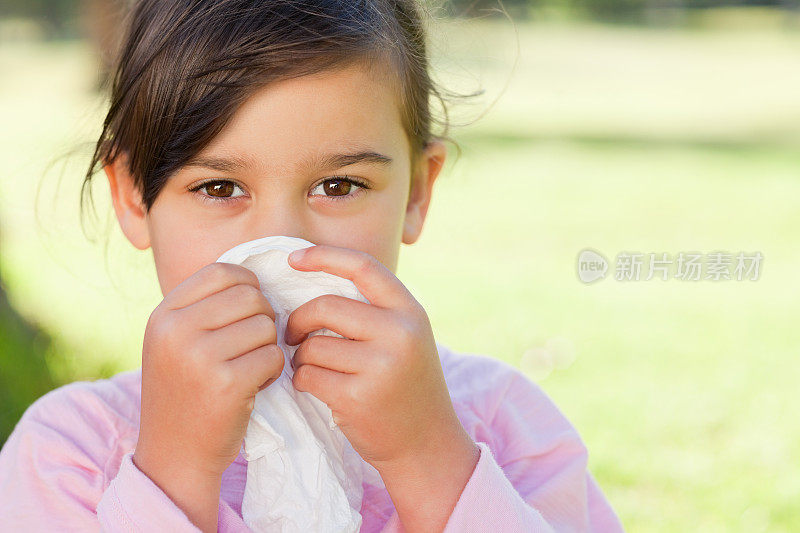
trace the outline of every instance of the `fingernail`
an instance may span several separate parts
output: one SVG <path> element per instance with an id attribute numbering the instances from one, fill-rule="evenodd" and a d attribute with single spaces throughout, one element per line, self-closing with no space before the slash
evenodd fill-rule
<path id="1" fill-rule="evenodd" d="M 304 249 L 299 249 L 294 251 L 289 254 L 290 259 L 294 262 L 300 262 L 304 256 L 306 251 L 305 247 Z"/>

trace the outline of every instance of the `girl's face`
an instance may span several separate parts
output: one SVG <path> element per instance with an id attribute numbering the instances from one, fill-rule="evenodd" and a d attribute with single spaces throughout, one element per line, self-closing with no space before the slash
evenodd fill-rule
<path id="1" fill-rule="evenodd" d="M 152 247 L 157 273 L 163 294 L 237 244 L 269 235 L 288 235 L 316 243 L 350 248 L 370 253 L 394 273 L 401 242 L 411 244 L 418 239 L 426 215 L 434 182 L 446 157 L 446 147 L 438 140 L 427 147 L 416 168 L 411 168 L 409 144 L 401 125 L 400 108 L 386 76 L 376 77 L 359 65 L 344 69 L 277 82 L 259 90 L 239 108 L 229 123 L 205 149 L 170 178 L 146 214 L 121 158 L 105 168 L 117 217 L 127 238 L 139 249 Z"/>

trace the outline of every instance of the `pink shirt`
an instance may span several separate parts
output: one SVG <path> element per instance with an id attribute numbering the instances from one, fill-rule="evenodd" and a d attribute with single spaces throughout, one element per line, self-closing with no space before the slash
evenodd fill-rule
<path id="1" fill-rule="evenodd" d="M 0 530 L 18 531 L 169 531 L 173 533 L 199 531 L 180 509 L 130 460 L 137 442 L 140 411 L 141 372 L 140 368 L 105 379 L 74 382 L 44 394 L 27 409 L 0 452 Z M 578 433 L 543 391 L 513 366 L 485 355 L 455 352 L 437 342 L 448 389 L 460 420 L 480 449 L 480 458 L 447 523 L 445 533 L 466 532 L 623 531 L 621 524 L 587 468 L 587 450 Z M 240 515 L 246 476 L 246 462 L 241 453 L 222 476 L 218 528 L 222 532 L 250 532 Z M 364 483 L 362 532 L 400 532 L 404 530 L 386 489 Z"/>

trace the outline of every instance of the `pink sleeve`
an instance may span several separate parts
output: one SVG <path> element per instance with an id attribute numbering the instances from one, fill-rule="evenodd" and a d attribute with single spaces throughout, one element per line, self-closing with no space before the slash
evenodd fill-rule
<path id="1" fill-rule="evenodd" d="M 173 532 L 190 532 L 195 533 L 200 531 L 154 482 L 136 467 L 132 460 L 133 452 L 128 452 L 123 456 L 119 471 L 103 494 L 97 507 L 97 517 L 104 531 L 148 531 L 169 530 Z M 218 532 L 250 531 L 242 519 L 224 500 L 220 499 L 218 511 Z"/>
<path id="2" fill-rule="evenodd" d="M 112 413 L 98 395 L 88 389 L 87 382 L 76 382 L 45 394 L 27 409 L 0 451 L 0 515 L 4 529 L 11 531 L 146 531 L 165 530 L 194 533 L 200 531 L 172 501 L 130 461 L 132 451 L 124 455 L 119 471 L 111 481 L 106 478 L 106 466 L 116 448 L 118 438 Z M 219 531 L 249 531 L 243 521 L 229 505 L 221 500 L 219 510 Z"/>
<path id="3" fill-rule="evenodd" d="M 477 442 L 481 452 L 479 460 L 454 509 L 444 531 L 448 533 L 473 531 L 534 532 L 544 531 L 623 532 L 622 525 L 587 469 L 587 451 L 577 432 L 542 390 L 513 367 L 504 365 L 509 372 L 506 388 L 501 383 L 494 390 L 506 390 L 493 395 L 485 402 L 494 407 L 488 418 L 489 431 L 494 442 L 493 449 L 486 442 Z"/>

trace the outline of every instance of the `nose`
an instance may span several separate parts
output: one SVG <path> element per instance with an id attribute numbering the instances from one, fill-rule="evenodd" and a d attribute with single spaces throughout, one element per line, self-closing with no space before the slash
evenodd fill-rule
<path id="1" fill-rule="evenodd" d="M 268 236 L 285 236 L 301 238 L 314 243 L 307 206 L 295 206 L 288 198 L 281 198 L 276 195 L 267 203 L 251 210 L 251 219 L 247 225 L 251 230 L 251 240 Z"/>

